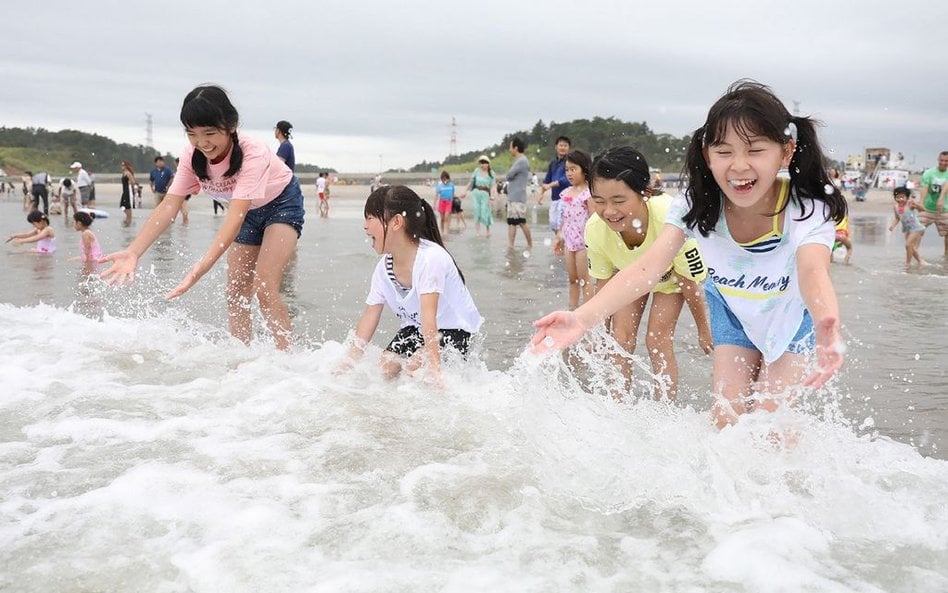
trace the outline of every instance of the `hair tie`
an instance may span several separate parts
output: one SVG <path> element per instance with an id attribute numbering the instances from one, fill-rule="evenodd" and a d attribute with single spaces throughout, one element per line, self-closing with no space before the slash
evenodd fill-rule
<path id="1" fill-rule="evenodd" d="M 789 137 L 796 143 L 798 137 L 798 133 L 796 124 L 792 121 L 790 121 L 787 126 L 784 132 Z"/>

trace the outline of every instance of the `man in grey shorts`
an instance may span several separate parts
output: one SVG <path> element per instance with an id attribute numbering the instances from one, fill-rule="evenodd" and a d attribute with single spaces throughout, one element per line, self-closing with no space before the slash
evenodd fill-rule
<path id="1" fill-rule="evenodd" d="M 90 175 L 82 167 L 81 162 L 75 161 L 70 166 L 71 171 L 76 177 L 76 185 L 78 189 L 80 197 L 80 204 L 82 208 L 86 208 L 95 209 L 95 202 L 91 195 L 92 185 L 92 181 Z"/>
<path id="2" fill-rule="evenodd" d="M 512 249 L 514 245 L 517 227 L 521 227 L 527 243 L 527 250 L 532 249 L 532 236 L 526 220 L 526 206 L 527 194 L 526 189 L 530 174 L 529 162 L 524 153 L 526 146 L 525 142 L 519 137 L 514 137 L 511 141 L 509 148 L 510 152 L 514 159 L 510 169 L 506 175 L 508 199 L 507 206 L 508 248 Z"/>

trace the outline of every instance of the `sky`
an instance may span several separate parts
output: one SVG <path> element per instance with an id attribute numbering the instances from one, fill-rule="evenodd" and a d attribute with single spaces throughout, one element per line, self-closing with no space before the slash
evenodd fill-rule
<path id="1" fill-rule="evenodd" d="M 948 34 L 948 4 L 926 0 L 839 2 L 820 0 L 719 0 L 607 1 L 459 2 L 348 0 L 283 0 L 275 3 L 211 0 L 147 2 L 45 0 L 5 4 L 0 42 L 0 126 L 80 129 L 134 145 L 146 143 L 146 114 L 151 114 L 155 148 L 177 155 L 186 142 L 178 117 L 182 98 L 198 83 L 223 85 L 240 112 L 242 131 L 277 146 L 271 132 L 277 120 L 291 121 L 297 161 L 353 172 L 374 172 L 440 160 L 449 154 L 452 128 L 459 154 L 498 143 L 506 133 L 532 128 L 535 123 L 604 116 L 647 123 L 654 132 L 682 136 L 701 126 L 712 103 L 738 78 L 752 78 L 770 86 L 791 110 L 822 120 L 821 138 L 828 155 L 841 161 L 872 146 L 903 153 L 909 169 L 934 166 L 938 152 L 948 149 Z"/>

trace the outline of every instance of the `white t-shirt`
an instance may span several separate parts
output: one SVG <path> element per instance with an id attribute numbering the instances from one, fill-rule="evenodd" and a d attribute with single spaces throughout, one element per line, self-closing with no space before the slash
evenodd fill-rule
<path id="1" fill-rule="evenodd" d="M 397 287 L 389 275 L 386 263 L 390 256 L 385 254 L 379 262 L 373 274 L 370 290 L 366 300 L 367 305 L 387 304 L 401 321 L 402 328 L 411 325 L 421 327 L 420 306 L 420 294 L 440 293 L 436 322 L 438 329 L 460 329 L 473 333 L 477 332 L 483 321 L 466 286 L 463 282 L 453 259 L 445 249 L 433 242 L 421 238 L 412 270 L 412 286 L 405 294 Z"/>
<path id="2" fill-rule="evenodd" d="M 322 177 L 318 177 L 316 182 L 317 188 L 318 193 L 323 193 L 325 192 L 326 184 L 326 178 Z"/>
<path id="3" fill-rule="evenodd" d="M 735 241 L 730 235 L 723 211 L 712 233 L 707 237 L 686 227 L 682 219 L 689 209 L 689 198 L 680 193 L 674 200 L 667 213 L 666 224 L 674 225 L 696 240 L 708 269 L 708 278 L 721 295 L 731 311 L 740 322 L 747 336 L 763 355 L 765 362 L 772 363 L 784 353 L 800 326 L 806 307 L 800 292 L 796 264 L 796 252 L 801 245 L 812 243 L 824 245 L 830 250 L 835 240 L 835 221 L 826 219 L 829 211 L 828 205 L 808 198 L 803 200 L 809 217 L 802 221 L 800 201 L 794 194 L 785 211 L 784 223 L 780 239 L 771 250 L 763 252 L 750 252 Z"/>

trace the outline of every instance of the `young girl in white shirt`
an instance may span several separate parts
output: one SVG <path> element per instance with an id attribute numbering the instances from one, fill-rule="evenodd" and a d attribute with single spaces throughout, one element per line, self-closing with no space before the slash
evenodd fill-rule
<path id="1" fill-rule="evenodd" d="M 436 215 L 431 206 L 407 186 L 386 186 L 376 190 L 368 197 L 364 210 L 364 230 L 371 239 L 373 249 L 382 256 L 374 271 L 365 310 L 355 329 L 356 340 L 343 366 L 349 366 L 362 355 L 365 345 L 373 338 L 385 304 L 401 319 L 401 327 L 382 355 L 380 365 L 386 378 L 395 378 L 403 369 L 413 371 L 424 365 L 428 378 L 440 386 L 441 349 L 451 347 L 466 355 L 482 321 L 461 273 L 453 258 L 445 249 L 438 229 Z"/>
<path id="2" fill-rule="evenodd" d="M 689 177 L 687 192 L 677 197 L 669 209 L 663 231 L 635 265 L 626 266 L 595 297 L 574 312 L 555 312 L 537 321 L 532 345 L 535 351 L 569 346 L 600 320 L 647 293 L 689 236 L 695 237 L 709 270 L 705 289 L 710 312 L 714 351 L 712 386 L 714 419 L 719 428 L 737 421 L 740 414 L 757 409 L 773 411 L 784 401 L 791 403 L 798 385 L 820 387 L 842 364 L 843 348 L 840 336 L 838 302 L 828 273 L 836 223 L 846 217 L 846 202 L 828 178 L 813 120 L 792 115 L 768 87 L 752 81 L 738 81 L 711 107 L 705 124 L 694 132 L 684 163 Z M 819 369 L 805 377 L 806 357 L 815 347 Z M 789 181 L 777 176 L 784 167 L 789 170 Z"/>

